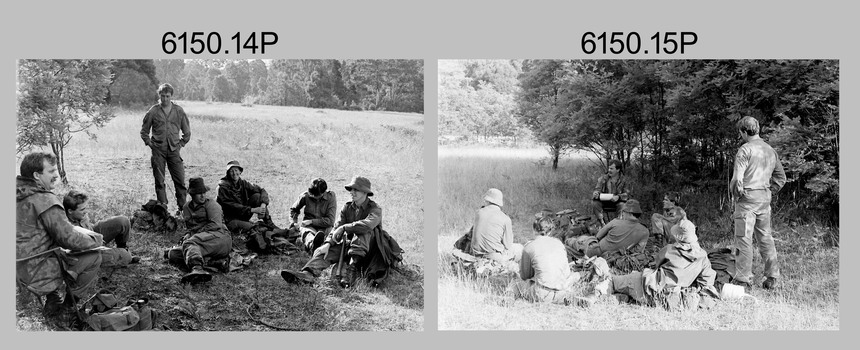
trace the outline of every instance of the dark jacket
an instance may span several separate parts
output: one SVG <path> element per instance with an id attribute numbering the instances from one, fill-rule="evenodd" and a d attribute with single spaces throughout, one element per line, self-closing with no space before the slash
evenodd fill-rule
<path id="1" fill-rule="evenodd" d="M 304 207 L 304 215 L 303 220 L 312 220 L 310 227 L 319 230 L 323 230 L 334 226 L 335 221 L 336 211 L 336 197 L 334 193 L 330 191 L 325 192 L 319 199 L 313 198 L 306 190 L 290 208 L 291 222 L 297 222 L 300 213 Z"/>
<path id="2" fill-rule="evenodd" d="M 34 179 L 18 176 L 16 180 L 16 268 L 17 280 L 25 285 L 30 290 L 40 295 L 46 294 L 59 288 L 63 283 L 61 263 L 55 254 L 49 252 L 62 248 L 73 250 L 82 250 L 94 248 L 102 245 L 103 239 L 102 235 L 83 228 L 73 226 L 67 219 L 60 198 L 37 183 Z"/>
<path id="3" fill-rule="evenodd" d="M 267 192 L 261 187 L 251 183 L 241 178 L 235 183 L 226 176 L 219 181 L 218 190 L 217 203 L 222 206 L 224 219 L 228 222 L 235 219 L 246 221 L 252 217 L 250 198 L 255 194 L 259 194 L 261 203 L 269 204 L 269 198 Z"/>

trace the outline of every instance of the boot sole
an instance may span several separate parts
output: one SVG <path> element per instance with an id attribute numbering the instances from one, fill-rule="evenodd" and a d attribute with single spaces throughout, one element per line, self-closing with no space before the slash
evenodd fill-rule
<path id="1" fill-rule="evenodd" d="M 295 274 L 291 272 L 284 270 L 280 272 L 282 279 L 289 283 L 296 284 L 300 283 L 305 284 L 312 284 L 313 282 L 299 277 Z"/>
<path id="2" fill-rule="evenodd" d="M 212 279 L 212 276 L 208 274 L 194 274 L 190 275 L 187 275 L 182 277 L 181 282 L 184 283 L 196 284 L 208 282 Z"/>

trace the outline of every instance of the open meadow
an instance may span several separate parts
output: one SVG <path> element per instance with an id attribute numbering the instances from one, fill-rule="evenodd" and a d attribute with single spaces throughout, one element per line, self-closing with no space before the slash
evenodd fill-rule
<path id="1" fill-rule="evenodd" d="M 839 330 L 839 248 L 826 244 L 823 238 L 839 228 L 822 227 L 812 223 L 792 221 L 779 214 L 781 209 L 775 206 L 773 223 L 782 276 L 776 289 L 769 292 L 760 288 L 762 264 L 756 250 L 753 269 L 757 285 L 750 293 L 758 300 L 724 301 L 709 310 L 676 312 L 636 305 L 619 305 L 610 298 L 601 300 L 590 308 L 532 303 L 505 294 L 506 280 L 459 277 L 451 267 L 453 243 L 471 227 L 485 191 L 493 186 L 504 193 L 504 211 L 513 221 L 514 241 L 523 244 L 534 237 L 532 226 L 534 214 L 546 208 L 555 211 L 573 208 L 586 215 L 590 194 L 602 168 L 580 154 L 563 157 L 556 172 L 552 170 L 545 150 L 512 149 L 504 148 L 440 146 L 438 154 L 440 213 L 438 247 L 438 326 L 440 330 L 723 330 Z M 698 195 L 694 189 L 686 189 L 687 210 L 697 229 L 703 249 L 724 247 L 731 243 L 730 206 Z M 641 221 L 646 224 L 659 203 L 658 191 L 639 192 L 633 179 L 633 198 L 640 199 L 645 213 Z"/>
<path id="2" fill-rule="evenodd" d="M 259 256 L 245 269 L 225 274 L 216 274 L 210 283 L 185 287 L 178 282 L 182 271 L 169 265 L 163 257 L 164 250 L 176 244 L 179 238 L 132 230 L 129 247 L 133 254 L 141 256 L 140 264 L 101 273 L 97 288 L 109 288 L 120 298 L 149 297 L 151 305 L 162 313 L 159 326 L 162 330 L 227 331 L 304 330 L 325 331 L 374 330 L 421 331 L 424 323 L 423 216 L 423 151 L 424 117 L 420 114 L 348 111 L 255 105 L 249 108 L 238 104 L 177 101 L 185 109 L 191 124 L 191 142 L 182 150 L 187 184 L 189 177 L 202 176 L 210 190 L 205 196 L 214 200 L 219 179 L 224 176 L 226 162 L 237 159 L 244 168 L 243 178 L 266 189 L 271 199 L 270 211 L 276 224 L 285 228 L 289 222 L 289 208 L 315 177 L 324 177 L 330 190 L 336 194 L 338 211 L 350 197 L 344 186 L 356 175 L 366 176 L 372 182 L 373 198 L 383 209 L 382 226 L 404 248 L 402 274 L 393 270 L 381 288 L 375 289 L 362 282 L 352 289 L 344 290 L 329 282 L 328 271 L 312 286 L 287 284 L 278 273 L 280 269 L 299 269 L 310 257 L 305 252 Z M 116 117 L 103 128 L 95 131 L 96 141 L 78 133 L 66 148 L 65 158 L 69 184 L 55 189 L 54 193 L 63 194 L 73 187 L 90 195 L 90 215 L 93 222 L 115 215 L 130 215 L 155 196 L 149 151 L 139 136 L 144 110 L 118 110 Z M 18 330 L 44 330 L 39 309 L 34 302 L 22 306 L 19 301 L 17 320 Z M 166 180 L 170 214 L 177 212 L 169 172 Z"/>

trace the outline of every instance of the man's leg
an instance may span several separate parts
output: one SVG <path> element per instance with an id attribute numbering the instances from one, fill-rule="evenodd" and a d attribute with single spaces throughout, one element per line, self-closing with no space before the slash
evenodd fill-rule
<path id="1" fill-rule="evenodd" d="M 739 282 L 750 283 L 752 275 L 752 240 L 753 232 L 756 220 L 755 215 L 752 210 L 752 204 L 739 202 L 735 206 L 735 210 L 733 215 L 734 221 L 734 242 L 736 258 L 736 275 L 734 279 Z"/>
<path id="2" fill-rule="evenodd" d="M 186 265 L 191 268 L 195 266 L 202 266 L 204 263 L 204 258 L 221 258 L 229 255 L 232 245 L 232 240 L 229 234 L 221 232 L 206 232 L 196 234 L 189 239 L 182 243 L 185 254 Z"/>
<path id="3" fill-rule="evenodd" d="M 771 218 L 771 208 L 768 202 L 756 217 L 754 233 L 764 264 L 764 273 L 766 277 L 778 278 L 780 274 L 777 253 L 772 233 Z"/>
<path id="4" fill-rule="evenodd" d="M 94 231 L 103 235 L 105 245 L 115 240 L 117 248 L 127 248 L 127 244 L 131 225 L 127 216 L 116 216 L 114 217 L 100 221 L 94 225 L 93 230 Z"/>
<path id="5" fill-rule="evenodd" d="M 333 245 L 329 243 L 325 243 L 313 252 L 311 259 L 303 266 L 301 270 L 310 272 L 315 277 L 319 277 L 325 269 L 338 262 L 342 244 L 337 244 Z"/>
<path id="6" fill-rule="evenodd" d="M 172 151 L 168 151 L 168 155 L 166 161 L 174 185 L 177 204 L 181 211 L 186 202 L 187 188 L 185 182 L 183 158 L 182 160 L 179 149 Z"/>
<path id="7" fill-rule="evenodd" d="M 254 227 L 254 226 L 251 222 L 235 219 L 227 222 L 226 225 L 229 230 L 234 233 L 240 233 L 248 230 Z"/>
<path id="8" fill-rule="evenodd" d="M 605 225 L 604 217 L 603 204 L 601 201 L 597 200 L 592 200 L 591 205 L 591 210 L 596 222 L 601 225 Z"/>
<path id="9" fill-rule="evenodd" d="M 100 251 L 102 260 L 100 267 L 105 268 L 110 268 L 123 267 L 128 265 L 132 260 L 131 253 L 127 249 L 123 248 L 108 248 L 110 249 Z"/>
<path id="10" fill-rule="evenodd" d="M 165 183 L 164 185 L 165 176 L 166 158 L 164 150 L 156 149 L 152 149 L 151 164 L 153 172 L 156 195 L 159 202 L 166 204 L 168 203 L 166 194 Z"/>
<path id="11" fill-rule="evenodd" d="M 76 297 L 81 298 L 88 296 L 90 290 L 96 281 L 100 266 L 102 262 L 102 255 L 98 252 L 90 252 L 72 256 L 66 256 L 65 260 L 67 272 L 72 279 L 67 281 L 73 293 Z"/>

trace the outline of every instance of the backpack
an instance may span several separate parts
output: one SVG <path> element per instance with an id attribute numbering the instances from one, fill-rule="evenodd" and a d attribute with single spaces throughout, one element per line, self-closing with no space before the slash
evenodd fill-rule
<path id="1" fill-rule="evenodd" d="M 93 296 L 90 300 L 92 307 L 90 313 L 86 318 L 86 322 L 90 330 L 97 331 L 134 331 L 151 330 L 155 328 L 158 316 L 158 312 L 154 309 L 148 306 L 148 300 L 144 298 L 130 302 L 125 306 L 119 306 L 119 302 L 115 295 L 105 291 L 100 291 Z"/>

